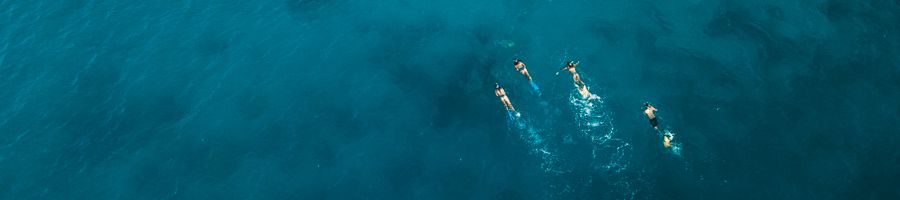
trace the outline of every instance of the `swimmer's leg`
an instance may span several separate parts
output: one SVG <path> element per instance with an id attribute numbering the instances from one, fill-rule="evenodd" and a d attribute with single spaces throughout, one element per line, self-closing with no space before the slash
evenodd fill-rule
<path id="1" fill-rule="evenodd" d="M 674 135 L 668 132 L 665 132 L 663 136 L 664 147 L 667 148 L 671 147 L 671 142 L 674 138 Z"/>
<path id="2" fill-rule="evenodd" d="M 526 69 L 528 68 L 522 70 L 522 71 L 525 76 L 528 76 L 526 77 L 530 80 L 532 80 L 532 76 L 531 78 L 529 71 Z"/>
<path id="3" fill-rule="evenodd" d="M 578 89 L 580 94 L 584 97 L 582 98 L 586 98 L 586 99 L 590 97 L 591 95 L 592 94 L 588 91 L 587 87 L 582 87 Z"/>

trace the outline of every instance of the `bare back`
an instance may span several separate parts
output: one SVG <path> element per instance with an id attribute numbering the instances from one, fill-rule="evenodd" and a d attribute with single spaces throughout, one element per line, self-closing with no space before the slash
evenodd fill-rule
<path id="1" fill-rule="evenodd" d="M 567 64 L 566 68 L 569 72 L 573 74 L 577 74 L 576 67 L 577 67 L 577 63 L 570 63 L 568 64 Z"/>
<path id="2" fill-rule="evenodd" d="M 657 110 L 653 107 L 652 106 L 648 106 L 644 111 L 644 112 L 647 116 L 647 117 L 651 119 L 655 118 L 654 112 Z"/>

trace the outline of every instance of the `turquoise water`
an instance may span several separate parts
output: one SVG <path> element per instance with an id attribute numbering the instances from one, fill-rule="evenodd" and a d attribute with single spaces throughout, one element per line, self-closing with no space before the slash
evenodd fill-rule
<path id="1" fill-rule="evenodd" d="M 675 1 L 465 0 L 451 1 L 359 0 L 193 1 L 0 0 L 0 199 L 899 199 L 900 191 L 900 105 L 900 1 Z M 567 74 L 553 75 L 568 60 L 581 60 L 578 70 L 595 97 L 581 99 Z M 508 115 L 493 93 L 494 82 L 502 83 L 521 116 Z M 653 131 L 639 107 L 649 100 L 658 108 L 662 132 Z M 513 58 L 524 59 L 537 87 L 533 86 L 511 66 Z M 675 147 L 667 149 L 662 146 L 661 132 L 673 133 Z"/>

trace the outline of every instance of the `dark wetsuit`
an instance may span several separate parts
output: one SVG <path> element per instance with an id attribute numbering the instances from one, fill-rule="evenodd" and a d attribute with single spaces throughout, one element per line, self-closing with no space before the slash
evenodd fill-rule
<path id="1" fill-rule="evenodd" d="M 658 124 L 658 119 L 659 118 L 655 117 L 650 119 L 650 124 L 653 126 L 651 127 L 657 128 Z"/>

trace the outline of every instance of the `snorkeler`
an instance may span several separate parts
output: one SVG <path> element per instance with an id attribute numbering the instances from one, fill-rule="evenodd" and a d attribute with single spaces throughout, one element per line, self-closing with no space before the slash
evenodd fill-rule
<path id="1" fill-rule="evenodd" d="M 522 60 L 518 59 L 514 59 L 514 60 L 513 64 L 517 71 L 518 71 L 524 75 L 529 79 L 527 80 L 532 80 L 532 78 L 529 73 L 524 62 Z"/>
<path id="2" fill-rule="evenodd" d="M 564 70 L 568 70 L 569 72 L 573 74 L 577 74 L 576 67 L 580 62 L 578 61 L 568 61 L 565 67 L 563 67 L 560 71 Z M 558 73 L 560 72 L 556 72 L 556 75 L 560 74 Z"/>
<path id="3" fill-rule="evenodd" d="M 644 112 L 647 116 L 649 119 L 650 123 L 653 128 L 658 130 L 658 120 L 654 114 L 655 110 L 656 111 L 658 110 L 654 107 L 648 102 L 646 103 L 645 103 L 643 108 Z"/>
<path id="4" fill-rule="evenodd" d="M 511 111 L 515 111 L 515 109 L 509 99 L 505 92 L 505 90 L 501 87 L 500 87 L 499 83 L 495 83 L 495 95 L 499 97 L 501 101 L 507 109 L 507 110 Z"/>
<path id="5" fill-rule="evenodd" d="M 582 96 L 584 98 L 589 98 L 591 95 L 586 85 L 582 80 L 579 73 L 577 73 L 576 68 L 576 66 L 581 62 L 573 61 L 568 61 L 565 67 L 563 67 L 560 71 L 564 70 L 568 70 L 572 75 L 573 81 L 575 84 L 579 92 Z M 557 75 L 560 73 L 558 72 L 555 74 Z"/>
<path id="6" fill-rule="evenodd" d="M 529 83 L 536 93 L 536 94 L 540 96 L 541 94 L 539 86 L 533 81 L 532 77 L 528 71 L 524 62 L 521 59 L 515 58 L 513 64 L 517 71 L 526 76 L 529 81 Z"/>
<path id="7" fill-rule="evenodd" d="M 658 130 L 658 120 L 654 113 L 654 112 L 658 110 L 654 107 L 648 102 L 644 104 L 643 109 L 645 114 L 649 118 L 651 126 L 655 129 Z M 663 138 L 663 145 L 665 148 L 669 148 L 672 146 L 671 142 L 674 138 L 674 134 L 673 134 L 668 131 L 664 131 Z"/>

